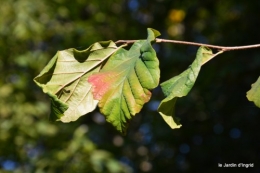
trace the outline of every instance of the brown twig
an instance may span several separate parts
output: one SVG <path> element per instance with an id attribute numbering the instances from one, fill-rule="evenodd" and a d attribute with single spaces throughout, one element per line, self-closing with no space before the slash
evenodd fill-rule
<path id="1" fill-rule="evenodd" d="M 243 46 L 230 46 L 232 47 L 222 46 L 214 45 L 199 43 L 183 41 L 172 40 L 164 39 L 158 39 L 157 37 L 156 42 L 157 43 L 163 43 L 161 42 L 168 43 L 184 44 L 186 45 L 203 46 L 210 48 L 217 49 L 223 52 L 225 51 L 240 50 L 245 49 L 260 48 L 260 44 L 249 45 Z M 137 41 L 138 40 L 119 40 L 114 43 L 118 44 L 123 43 L 127 44 L 131 44 Z"/>

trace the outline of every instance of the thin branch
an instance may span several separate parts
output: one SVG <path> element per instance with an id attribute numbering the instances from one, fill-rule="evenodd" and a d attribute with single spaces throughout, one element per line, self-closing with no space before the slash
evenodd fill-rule
<path id="1" fill-rule="evenodd" d="M 234 46 L 230 47 L 224 46 L 213 45 L 200 43 L 191 42 L 183 41 L 172 40 L 162 39 L 158 39 L 157 37 L 156 42 L 157 43 L 162 43 L 160 42 L 171 43 L 182 44 L 198 46 L 205 46 L 210 48 L 217 49 L 224 52 L 225 51 L 240 50 L 245 49 L 260 48 L 260 44 L 249 45 L 243 46 Z M 114 43 L 118 44 L 123 43 L 127 44 L 131 44 L 137 41 L 138 40 L 119 40 Z"/>

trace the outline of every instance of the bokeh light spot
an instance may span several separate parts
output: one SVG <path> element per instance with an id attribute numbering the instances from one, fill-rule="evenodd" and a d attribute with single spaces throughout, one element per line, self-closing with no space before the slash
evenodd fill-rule
<path id="1" fill-rule="evenodd" d="M 229 134 L 231 138 L 236 139 L 240 138 L 241 134 L 241 132 L 238 128 L 234 128 L 232 129 L 231 129 Z"/>
<path id="2" fill-rule="evenodd" d="M 138 147 L 137 151 L 138 155 L 143 156 L 147 155 L 148 151 L 148 150 L 145 146 L 141 146 L 139 147 Z"/>
<path id="3" fill-rule="evenodd" d="M 152 164 L 146 161 L 144 161 L 140 164 L 140 168 L 143 172 L 147 172 L 151 170 L 152 168 Z"/>
<path id="4" fill-rule="evenodd" d="M 152 111 L 156 111 L 157 110 L 160 103 L 161 102 L 157 100 L 153 100 L 148 103 L 148 108 Z"/>
<path id="5" fill-rule="evenodd" d="M 174 24 L 169 26 L 167 30 L 167 32 L 170 36 L 174 37 L 182 35 L 184 33 L 185 29 L 184 25 L 179 23 L 180 24 Z"/>
<path id="6" fill-rule="evenodd" d="M 118 135 L 113 138 L 113 143 L 114 145 L 119 147 L 123 145 L 124 141 L 124 139 L 120 136 Z"/>
<path id="7" fill-rule="evenodd" d="M 138 9 L 139 5 L 138 1 L 136 0 L 130 0 L 128 4 L 129 8 L 133 11 L 136 11 Z"/>
<path id="8" fill-rule="evenodd" d="M 7 160 L 3 162 L 2 161 L 2 166 L 4 170 L 6 170 L 10 171 L 15 169 L 16 165 L 17 164 L 13 161 L 11 160 Z"/>
<path id="9" fill-rule="evenodd" d="M 185 11 L 181 10 L 174 9 L 170 11 L 169 15 L 169 19 L 173 22 L 181 22 L 185 17 Z"/>
<path id="10" fill-rule="evenodd" d="M 184 143 L 185 144 L 181 144 L 179 148 L 179 149 L 182 154 L 186 154 L 189 153 L 190 149 L 190 146 L 188 144 Z"/>
<path id="11" fill-rule="evenodd" d="M 104 124 L 105 122 L 105 118 L 102 114 L 98 113 L 95 113 L 93 116 L 93 121 L 98 124 Z"/>

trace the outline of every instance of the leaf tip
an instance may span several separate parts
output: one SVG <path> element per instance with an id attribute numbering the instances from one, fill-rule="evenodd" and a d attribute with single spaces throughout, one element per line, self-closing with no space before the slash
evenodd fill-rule
<path id="1" fill-rule="evenodd" d="M 158 31 L 152 28 L 147 28 L 148 36 L 148 40 L 152 41 L 157 37 L 161 35 L 162 34 Z"/>

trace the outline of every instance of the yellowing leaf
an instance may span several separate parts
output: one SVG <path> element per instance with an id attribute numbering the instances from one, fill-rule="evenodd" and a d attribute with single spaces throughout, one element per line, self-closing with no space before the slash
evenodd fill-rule
<path id="1" fill-rule="evenodd" d="M 88 82 L 88 77 L 95 72 L 99 72 L 102 62 L 112 55 L 113 53 L 119 49 L 112 41 L 107 41 L 105 42 L 98 42 L 92 45 L 88 49 L 81 51 L 74 49 L 70 49 L 59 51 L 41 72 L 34 80 L 38 86 L 40 86 L 43 90 L 43 92 L 47 93 L 51 98 L 51 113 L 50 118 L 53 120 L 60 120 L 64 122 L 76 121 L 79 117 L 92 111 L 97 107 L 98 100 L 94 99 L 91 90 L 92 86 Z"/>
<path id="2" fill-rule="evenodd" d="M 211 50 L 205 47 L 200 47 L 197 52 L 196 58 L 189 68 L 183 72 L 179 75 L 172 78 L 162 83 L 161 85 L 163 92 L 167 97 L 161 102 L 158 108 L 158 111 L 165 121 L 172 129 L 179 128 L 181 127 L 181 125 L 178 118 L 175 117 L 175 104 L 178 97 L 182 97 L 187 95 L 193 86 L 196 80 L 202 65 L 217 55 L 222 52 L 215 53 L 217 54 L 212 54 Z"/>
<path id="3" fill-rule="evenodd" d="M 247 97 L 249 101 L 253 101 L 254 102 L 256 106 L 260 108 L 260 76 L 257 81 L 253 84 L 252 83 L 252 87 L 247 93 Z"/>
<path id="4" fill-rule="evenodd" d="M 107 121 L 111 123 L 119 131 L 124 134 L 126 130 L 129 121 L 134 115 L 140 111 L 144 104 L 149 101 L 151 94 L 150 90 L 156 87 L 159 83 L 159 78 L 160 74 L 159 67 L 159 62 L 156 56 L 156 53 L 152 47 L 150 42 L 154 40 L 159 33 L 157 30 L 148 29 L 148 40 L 139 40 L 133 44 L 129 51 L 122 48 L 112 55 L 101 71 L 89 77 L 89 81 L 93 86 L 93 92 L 94 98 L 99 100 L 99 106 L 100 110 L 106 117 Z"/>

